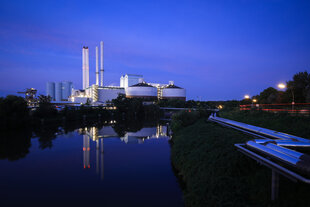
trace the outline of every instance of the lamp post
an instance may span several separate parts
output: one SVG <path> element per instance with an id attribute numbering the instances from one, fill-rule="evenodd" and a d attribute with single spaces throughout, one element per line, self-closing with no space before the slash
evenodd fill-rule
<path id="1" fill-rule="evenodd" d="M 292 110 L 294 110 L 294 103 L 295 105 L 294 98 L 294 94 L 293 87 L 289 87 L 290 91 L 291 89 L 292 97 Z M 278 86 L 279 89 L 283 89 L 287 88 L 287 85 L 283 84 L 284 83 L 279 83 Z"/>
<path id="2" fill-rule="evenodd" d="M 244 94 L 244 99 L 247 100 L 249 100 L 250 101 L 250 97 L 247 93 L 245 96 Z M 253 107 L 253 103 L 251 103 L 250 107 L 251 105 L 251 109 Z M 248 101 L 244 102 L 246 103 L 250 103 Z"/>

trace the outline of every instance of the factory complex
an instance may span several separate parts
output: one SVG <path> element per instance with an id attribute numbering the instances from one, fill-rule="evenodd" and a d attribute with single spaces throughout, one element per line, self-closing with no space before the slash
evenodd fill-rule
<path id="1" fill-rule="evenodd" d="M 82 49 L 82 89 L 74 89 L 72 82 L 66 81 L 58 83 L 48 82 L 46 86 L 46 95 L 52 96 L 52 100 L 60 103 L 63 101 L 79 104 L 83 104 L 88 103 L 92 105 L 104 105 L 113 99 L 117 98 L 119 94 L 123 94 L 128 98 L 141 98 L 147 101 L 154 101 L 158 99 L 175 99 L 186 100 L 186 89 L 176 86 L 173 81 L 169 81 L 167 84 L 155 83 L 146 83 L 142 75 L 128 74 L 122 75 L 120 78 L 120 86 L 104 86 L 104 44 L 101 40 L 100 45 L 100 79 L 99 76 L 99 49 L 96 45 L 96 82 L 90 86 L 89 79 L 89 48 L 84 46 Z"/>

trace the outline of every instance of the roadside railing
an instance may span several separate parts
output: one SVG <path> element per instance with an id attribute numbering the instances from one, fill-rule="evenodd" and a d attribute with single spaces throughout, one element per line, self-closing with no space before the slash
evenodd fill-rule
<path id="1" fill-rule="evenodd" d="M 271 104 L 263 104 L 254 103 L 250 104 L 240 105 L 240 111 L 253 110 L 257 110 L 271 112 L 277 113 L 278 112 L 290 113 L 299 114 L 305 114 L 309 115 L 310 113 L 310 103 L 291 103 Z"/>

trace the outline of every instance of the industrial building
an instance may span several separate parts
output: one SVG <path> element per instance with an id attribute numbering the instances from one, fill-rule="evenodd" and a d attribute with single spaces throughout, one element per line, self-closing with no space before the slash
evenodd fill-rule
<path id="1" fill-rule="evenodd" d="M 60 82 L 47 82 L 46 85 L 46 96 L 50 96 L 52 99 L 52 101 L 60 102 L 64 101 L 68 101 L 71 95 L 73 87 L 73 83 L 69 81 L 64 81 Z"/>
<path id="2" fill-rule="evenodd" d="M 55 100 L 55 83 L 53 82 L 47 82 L 46 85 L 46 96 L 49 96 L 53 99 L 51 100 Z"/>
<path id="3" fill-rule="evenodd" d="M 168 85 L 164 85 L 158 88 L 159 93 L 158 97 L 161 99 L 175 99 L 186 100 L 186 91 L 185 89 L 175 85 L 173 81 L 170 81 Z"/>
<path id="4" fill-rule="evenodd" d="M 140 83 L 130 86 L 126 88 L 125 89 L 126 97 L 129 98 L 142 98 L 150 100 L 156 100 L 157 98 L 157 88 L 151 85 L 144 82 L 140 82 Z"/>
<path id="5" fill-rule="evenodd" d="M 126 88 L 133 85 L 137 84 L 143 81 L 143 76 L 141 75 L 125 74 L 126 75 L 122 75 L 120 79 L 120 87 Z"/>
<path id="6" fill-rule="evenodd" d="M 82 89 L 72 89 L 69 100 L 74 103 L 83 104 L 88 102 L 94 105 L 101 105 L 105 104 L 113 99 L 117 98 L 119 94 L 124 94 L 128 98 L 141 98 L 149 100 L 164 99 L 177 99 L 186 100 L 186 90 L 183 88 L 174 85 L 174 81 L 170 81 L 169 84 L 149 83 L 145 82 L 142 75 L 127 74 L 120 76 L 120 86 L 104 86 L 104 44 L 101 40 L 100 45 L 100 79 L 99 76 L 99 51 L 98 47 L 95 48 L 96 54 L 96 79 L 95 84 L 89 85 L 89 48 L 85 46 L 82 49 L 82 80 L 83 84 Z M 59 99 L 59 87 L 56 83 L 55 88 L 55 99 Z M 49 85 L 47 91 L 52 91 L 53 86 Z M 64 97 L 66 97 L 67 93 Z"/>

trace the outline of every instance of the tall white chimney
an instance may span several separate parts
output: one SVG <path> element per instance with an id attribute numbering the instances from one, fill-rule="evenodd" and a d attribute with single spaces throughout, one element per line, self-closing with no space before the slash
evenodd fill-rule
<path id="1" fill-rule="evenodd" d="M 101 54 L 101 61 L 100 74 L 101 78 L 100 76 L 101 80 L 100 81 L 100 86 L 103 86 L 103 80 L 104 66 L 104 58 L 103 60 L 104 53 L 104 49 L 103 51 L 104 44 L 102 40 L 100 43 L 100 48 L 101 52 L 100 56 Z"/>
<path id="2" fill-rule="evenodd" d="M 85 53 L 85 47 L 83 47 L 82 50 L 82 88 L 85 89 L 85 73 L 86 65 L 85 56 L 86 58 Z"/>
<path id="3" fill-rule="evenodd" d="M 83 89 L 90 87 L 89 86 L 89 58 L 88 47 L 83 47 L 84 51 L 83 56 L 84 56 L 83 61 L 84 59 L 84 65 L 83 80 Z"/>
<path id="4" fill-rule="evenodd" d="M 99 58 L 98 60 L 99 56 L 98 58 L 99 55 L 98 46 L 96 46 L 96 85 L 99 86 Z"/>

